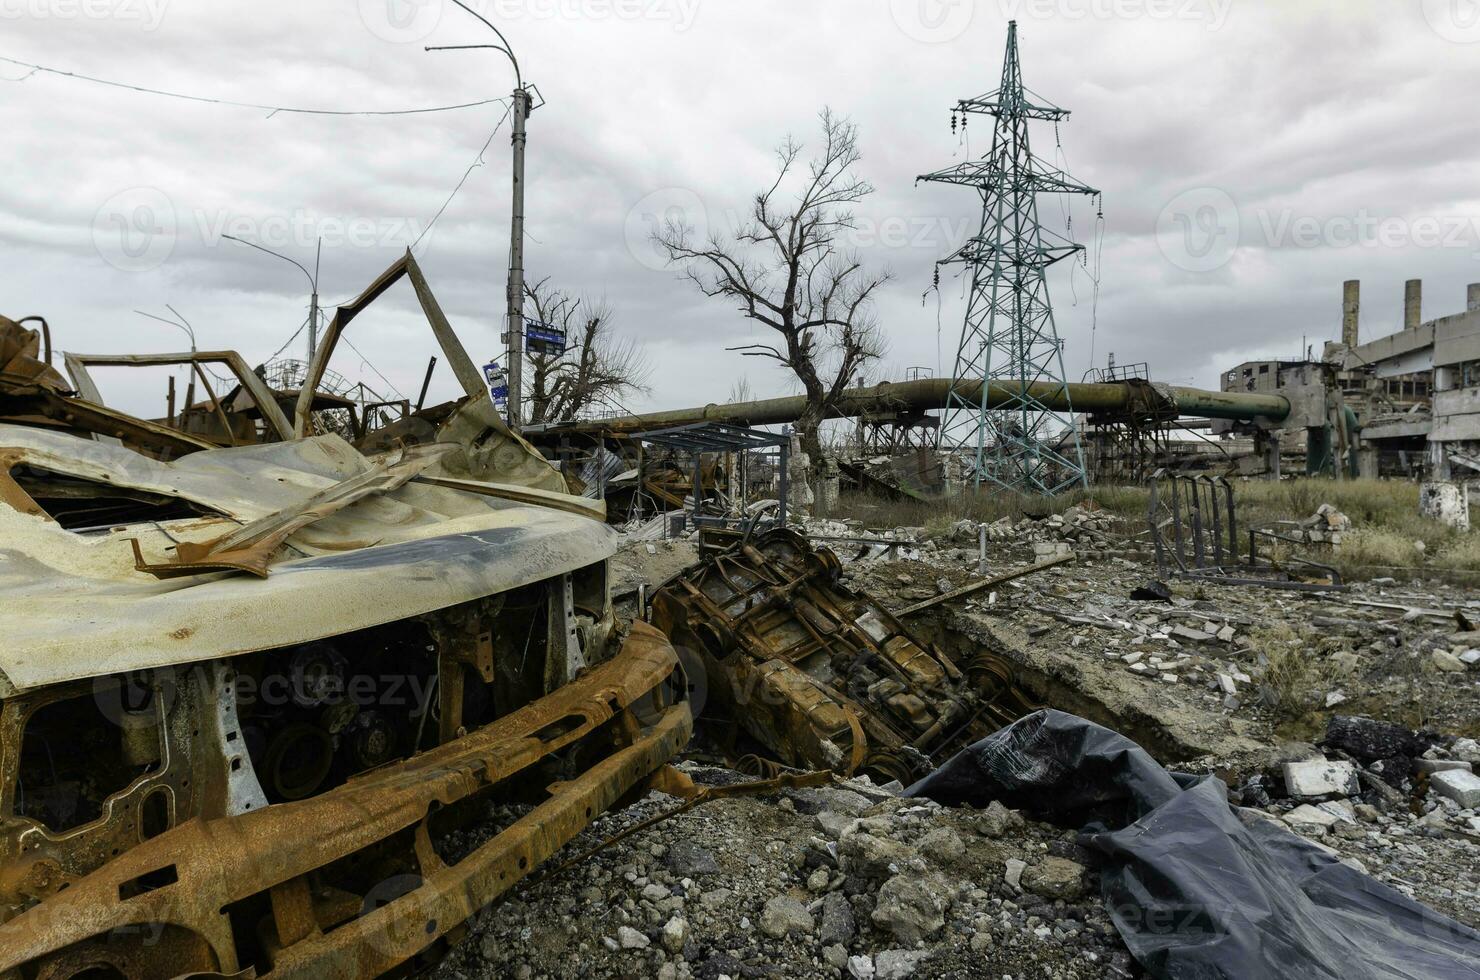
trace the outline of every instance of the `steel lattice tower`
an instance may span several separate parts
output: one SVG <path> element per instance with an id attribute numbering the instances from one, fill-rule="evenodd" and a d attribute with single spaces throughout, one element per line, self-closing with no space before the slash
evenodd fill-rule
<path id="1" fill-rule="evenodd" d="M 972 270 L 969 301 L 952 377 L 955 382 L 944 406 L 938 446 L 975 446 L 975 483 L 1031 494 L 1052 494 L 1088 480 L 1077 433 L 1070 427 L 1072 445 L 1060 449 L 1047 442 L 1057 420 L 1045 403 L 1049 398 L 1069 405 L 1062 355 L 1045 278 L 1046 268 L 1083 248 L 1042 227 L 1038 219 L 1038 193 L 1100 194 L 1031 154 L 1029 139 L 1030 120 L 1062 121 L 1070 112 L 1045 102 L 1029 101 L 1022 84 L 1015 22 L 1010 22 L 1000 88 L 990 94 L 957 102 L 963 128 L 969 113 L 996 117 L 989 154 L 918 179 L 975 187 L 984 205 L 978 234 L 942 263 L 965 264 Z"/>

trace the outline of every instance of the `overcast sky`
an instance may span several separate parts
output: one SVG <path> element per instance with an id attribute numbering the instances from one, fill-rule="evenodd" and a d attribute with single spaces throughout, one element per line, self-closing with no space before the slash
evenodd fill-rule
<path id="1" fill-rule="evenodd" d="M 1056 267 L 1050 284 L 1071 379 L 1106 360 L 1147 361 L 1157 379 L 1216 387 L 1218 370 L 1250 356 L 1289 356 L 1338 335 L 1342 279 L 1363 279 L 1363 335 L 1386 334 L 1400 323 L 1403 280 L 1425 279 L 1425 318 L 1463 310 L 1465 284 L 1480 278 L 1480 0 L 1281 1 L 1218 0 L 482 0 L 474 5 L 503 29 L 546 102 L 529 122 L 528 271 L 613 305 L 619 328 L 644 342 L 653 366 L 653 393 L 630 400 L 634 409 L 720 402 L 742 374 L 759 395 L 790 390 L 778 369 L 722 350 L 757 334 L 729 303 L 705 298 L 662 264 L 647 235 L 665 214 L 722 232 L 773 174 L 772 148 L 787 132 L 808 140 L 824 105 L 856 120 L 873 195 L 859 207 L 853 244 L 866 264 L 895 274 L 877 309 L 890 347 L 877 376 L 893 380 L 914 365 L 948 374 L 964 310 L 961 281 L 950 278 L 923 304 L 933 265 L 972 232 L 979 204 L 969 189 L 915 184 L 914 177 L 985 150 L 990 121 L 977 118 L 966 142 L 950 133 L 950 105 L 996 87 L 1008 19 L 1018 19 L 1025 84 L 1074 114 L 1033 133 L 1036 154 L 1104 192 L 1102 241 L 1089 200 L 1041 202 L 1046 224 L 1091 246 L 1087 267 Z M 176 309 L 194 324 L 200 348 L 238 348 L 255 364 L 279 349 L 306 316 L 307 281 L 292 265 L 222 240 L 223 231 L 254 239 L 312 266 L 314 238 L 324 237 L 321 289 L 326 304 L 355 294 L 421 234 L 505 111 L 501 104 L 427 115 L 332 118 L 183 102 L 1 65 L 0 114 L 6 179 L 0 185 L 0 240 L 6 315 L 45 314 L 61 350 L 132 353 L 184 347 L 184 334 L 132 312 Z M 423 52 L 424 44 L 485 43 L 490 32 L 446 0 L 342 0 L 185 3 L 181 0 L 0 0 L 0 56 L 68 71 L 237 102 L 330 109 L 401 109 L 502 97 L 513 87 L 510 65 L 495 51 Z M 461 337 L 480 363 L 497 355 L 508 244 L 510 148 L 505 127 L 416 253 Z M 355 324 L 350 338 L 392 385 L 414 396 L 431 349 L 407 286 Z M 104 377 L 104 394 L 142 412 L 141 385 Z M 344 347 L 332 366 L 351 379 L 387 385 Z M 432 395 L 453 394 L 443 370 Z"/>

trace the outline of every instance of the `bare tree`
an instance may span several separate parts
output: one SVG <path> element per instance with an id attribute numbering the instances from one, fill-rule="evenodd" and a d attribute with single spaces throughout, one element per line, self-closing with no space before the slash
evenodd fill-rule
<path id="1" fill-rule="evenodd" d="M 526 285 L 526 293 L 537 319 L 566 333 L 566 346 L 564 352 L 528 353 L 528 410 L 531 423 L 561 421 L 582 417 L 598 407 L 615 407 L 623 395 L 648 392 L 645 382 L 650 370 L 645 353 L 635 339 L 614 336 L 612 309 L 604 302 L 594 303 L 551 286 L 548 278 Z"/>
<path id="2" fill-rule="evenodd" d="M 727 401 L 731 403 L 738 403 L 751 401 L 754 397 L 754 393 L 746 375 L 740 375 L 732 382 Z"/>
<path id="3" fill-rule="evenodd" d="M 731 348 L 746 355 L 773 359 L 795 374 L 806 398 L 806 408 L 795 424 L 804 450 L 810 457 L 814 478 L 823 462 L 818 426 L 864 365 L 882 355 L 882 342 L 872 310 L 873 295 L 890 278 L 887 272 L 876 274 L 865 271 L 857 255 L 844 247 L 843 237 L 856 226 L 851 208 L 875 189 L 852 171 L 861 158 L 855 124 L 824 109 L 820 114 L 822 152 L 802 165 L 803 145 L 789 136 L 777 149 L 779 172 L 774 184 L 754 196 L 747 220 L 730 237 L 696 241 L 693 228 L 671 221 L 654 238 L 668 256 L 707 296 L 737 299 L 741 313 L 775 331 L 774 341 Z"/>

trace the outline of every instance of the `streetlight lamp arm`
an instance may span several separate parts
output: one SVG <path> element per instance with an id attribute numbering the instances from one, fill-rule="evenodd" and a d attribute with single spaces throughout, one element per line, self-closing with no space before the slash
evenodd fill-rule
<path id="1" fill-rule="evenodd" d="M 517 59 L 512 52 L 512 46 L 500 30 L 487 19 L 460 0 L 452 0 L 456 5 L 485 24 L 499 39 L 503 45 L 501 49 L 509 58 L 516 74 L 516 87 L 523 89 L 522 76 Z"/>
<path id="2" fill-rule="evenodd" d="M 314 278 L 303 265 L 292 258 L 252 242 L 232 235 L 222 234 L 222 238 L 234 241 L 292 263 L 302 271 L 308 280 L 314 292 L 317 292 L 317 285 Z"/>

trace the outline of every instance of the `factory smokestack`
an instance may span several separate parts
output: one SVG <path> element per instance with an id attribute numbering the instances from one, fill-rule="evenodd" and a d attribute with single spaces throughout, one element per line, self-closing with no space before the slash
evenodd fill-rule
<path id="1" fill-rule="evenodd" d="M 1359 340 L 1360 280 L 1350 280 L 1345 282 L 1343 287 L 1342 342 L 1348 348 L 1358 347 Z"/>
<path id="2" fill-rule="evenodd" d="M 1406 281 L 1405 288 L 1404 313 L 1404 330 L 1416 330 L 1421 322 L 1422 280 L 1418 279 Z"/>

